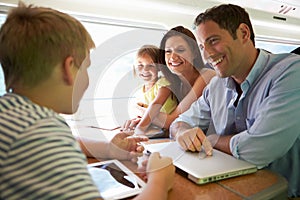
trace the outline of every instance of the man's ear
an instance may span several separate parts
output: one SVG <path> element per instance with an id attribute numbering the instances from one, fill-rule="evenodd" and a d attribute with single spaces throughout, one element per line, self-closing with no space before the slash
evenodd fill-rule
<path id="1" fill-rule="evenodd" d="M 68 56 L 65 60 L 63 64 L 63 76 L 65 83 L 69 85 L 73 85 L 74 81 L 74 79 L 73 68 L 75 67 L 74 64 L 74 58 L 72 56 Z"/>
<path id="2" fill-rule="evenodd" d="M 241 34 L 242 40 L 245 41 L 250 39 L 250 30 L 248 26 L 249 25 L 244 24 L 246 23 L 242 23 L 238 26 L 240 27 L 238 28 Z"/>

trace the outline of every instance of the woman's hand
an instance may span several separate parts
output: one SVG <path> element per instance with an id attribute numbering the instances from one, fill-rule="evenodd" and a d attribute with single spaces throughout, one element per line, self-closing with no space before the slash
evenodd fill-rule
<path id="1" fill-rule="evenodd" d="M 128 132 L 133 131 L 140 121 L 141 119 L 141 117 L 139 116 L 135 118 L 130 120 L 126 120 L 122 127 L 121 126 L 121 131 L 126 132 Z"/>

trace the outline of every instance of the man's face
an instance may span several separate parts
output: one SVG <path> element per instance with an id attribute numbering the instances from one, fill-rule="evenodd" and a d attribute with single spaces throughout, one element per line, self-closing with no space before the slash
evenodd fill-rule
<path id="1" fill-rule="evenodd" d="M 236 75 L 242 69 L 241 62 L 243 57 L 242 44 L 238 34 L 238 38 L 234 39 L 227 30 L 220 28 L 218 24 L 210 20 L 203 23 L 196 27 L 196 36 L 199 47 L 202 52 L 204 57 L 211 65 L 217 72 L 218 76 L 223 77 L 227 77 Z"/>

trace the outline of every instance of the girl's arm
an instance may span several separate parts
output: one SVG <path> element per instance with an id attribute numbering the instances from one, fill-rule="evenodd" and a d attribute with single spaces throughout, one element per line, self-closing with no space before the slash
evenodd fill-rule
<path id="1" fill-rule="evenodd" d="M 154 100 L 151 102 L 141 120 L 138 125 L 137 125 L 135 130 L 135 134 L 143 134 L 160 112 L 160 110 L 168 98 L 172 93 L 170 89 L 166 87 L 161 87 L 158 91 L 158 93 Z"/>
<path id="2" fill-rule="evenodd" d="M 191 90 L 190 91 L 178 105 L 174 111 L 170 114 L 169 115 L 165 113 L 160 112 L 157 116 L 153 121 L 154 124 L 160 127 L 168 129 L 170 125 L 179 115 L 187 110 L 191 105 L 194 102 L 202 95 L 203 90 L 205 87 L 209 82 L 214 75 L 215 77 L 215 72 L 214 70 L 206 69 L 206 71 L 199 76 L 195 82 Z"/>

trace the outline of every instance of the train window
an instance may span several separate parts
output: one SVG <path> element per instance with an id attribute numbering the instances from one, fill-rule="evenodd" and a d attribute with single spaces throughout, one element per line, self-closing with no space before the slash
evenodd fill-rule
<path id="1" fill-rule="evenodd" d="M 256 42 L 256 46 L 257 48 L 261 48 L 269 51 L 273 53 L 283 53 L 290 52 L 295 49 L 299 46 L 299 44 L 295 44 L 287 42 L 285 43 L 278 41 L 272 41 L 260 40 L 258 39 L 254 42 Z"/>
<path id="2" fill-rule="evenodd" d="M 91 56 L 92 61 L 89 70 L 90 80 L 90 84 L 81 102 L 79 110 L 74 117 L 78 120 L 79 119 L 97 118 L 99 126 L 103 124 L 114 126 L 114 124 L 122 124 L 125 120 L 130 118 L 128 108 L 131 101 L 135 98 L 135 93 L 142 83 L 138 79 L 133 76 L 133 62 L 135 54 L 138 48 L 145 44 L 153 44 L 158 46 L 161 39 L 166 31 L 166 27 L 156 24 L 109 19 L 92 16 L 79 15 L 75 13 L 72 15 L 80 20 L 89 32 L 96 44 L 97 48 L 92 51 Z M 274 53 L 278 53 L 289 52 L 298 46 L 287 42 L 274 41 L 257 37 L 256 46 L 267 50 Z M 3 73 L 0 68 L 0 95 L 5 94 L 5 89 Z M 99 119 L 106 119 L 105 115 L 110 115 L 113 114 L 114 118 L 113 122 L 99 122 Z M 4 21 L 7 13 L 0 13 L 0 26 Z"/>
<path id="3" fill-rule="evenodd" d="M 142 84 L 139 79 L 134 77 L 133 70 L 133 64 L 135 55 L 138 48 L 145 44 L 153 44 L 158 46 L 161 39 L 166 30 L 164 27 L 157 28 L 150 24 L 148 26 L 140 25 L 131 25 L 127 23 L 119 24 L 106 24 L 102 22 L 98 23 L 83 21 L 84 25 L 91 34 L 95 42 L 97 47 L 91 54 L 91 65 L 89 68 L 90 84 L 83 98 L 78 112 L 76 113 L 75 118 L 84 119 L 88 118 L 93 119 L 95 115 L 97 119 L 97 124 L 105 124 L 108 126 L 112 127 L 116 124 L 121 124 L 132 116 L 130 113 L 133 113 L 131 108 L 132 102 L 135 97 L 135 92 L 139 89 Z M 101 120 L 106 120 L 111 118 L 110 122 Z M 113 116 L 113 118 L 107 117 L 105 116 Z M 92 107 L 95 109 L 86 109 Z"/>

